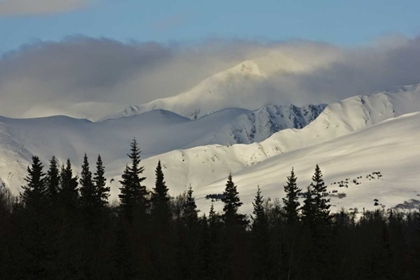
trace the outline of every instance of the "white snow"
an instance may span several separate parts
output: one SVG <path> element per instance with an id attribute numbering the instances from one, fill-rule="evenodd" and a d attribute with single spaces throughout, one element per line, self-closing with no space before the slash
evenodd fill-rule
<path id="1" fill-rule="evenodd" d="M 374 209 L 380 206 L 374 206 L 374 199 L 378 199 L 380 204 L 388 208 L 412 199 L 420 200 L 420 144 L 418 140 L 420 136 L 420 113 L 413 113 L 389 120 L 333 140 L 328 142 L 282 154 L 271 158 L 260 164 L 245 168 L 233 174 L 234 180 L 238 187 L 244 206 L 242 210 L 248 213 L 253 212 L 251 203 L 256 192 L 257 185 L 261 186 L 264 197 L 283 197 L 283 186 L 293 166 L 298 177 L 298 186 L 304 190 L 309 184 L 316 164 L 320 165 L 329 191 L 336 190 L 340 193 L 345 193 L 347 197 L 340 199 L 332 196 L 331 201 L 334 210 L 342 208 Z M 203 199 L 204 194 L 222 192 L 226 180 L 221 180 L 214 183 L 196 188 L 197 201 L 201 209 L 209 210 L 210 202 Z M 332 183 L 345 180 L 349 178 L 348 188 L 342 187 Z M 380 172 L 383 177 L 372 176 L 376 179 L 370 179 L 365 177 L 374 172 Z M 363 179 L 357 179 L 360 185 L 355 184 L 351 181 L 361 175 Z"/>
<path id="2" fill-rule="evenodd" d="M 302 189 L 309 183 L 315 164 L 319 163 L 328 183 L 380 171 L 383 175 L 383 180 L 362 179 L 362 184 L 339 190 L 346 192 L 347 198 L 331 198 L 335 208 L 345 207 L 372 208 L 374 197 L 389 208 L 415 196 L 416 180 L 420 179 L 417 174 L 420 167 L 417 161 L 419 148 L 416 140 L 419 136 L 420 115 L 416 114 L 394 118 L 409 113 L 420 111 L 420 85 L 401 88 L 398 92 L 386 92 L 365 96 L 356 96 L 330 105 L 312 122 L 301 129 L 285 129 L 270 135 L 272 125 L 291 127 L 299 115 L 289 107 L 268 107 L 253 111 L 235 108 L 225 109 L 193 121 L 169 111 L 155 110 L 138 115 L 96 122 L 65 117 L 55 117 L 32 119 L 18 119 L 0 118 L 0 179 L 16 193 L 22 184 L 31 155 L 39 155 L 46 163 L 54 153 L 62 163 L 69 157 L 74 164 L 74 170 L 78 172 L 84 152 L 88 152 L 92 167 L 98 153 L 102 154 L 109 180 L 113 178 L 112 189 L 112 199 L 117 197 L 120 177 L 125 165 L 129 162 L 126 154 L 133 136 L 138 140 L 143 153 L 147 186 L 151 188 L 154 182 L 154 170 L 159 158 L 162 162 L 166 179 L 172 195 L 177 195 L 191 183 L 195 191 L 200 209 L 208 211 L 209 201 L 202 199 L 206 194 L 221 192 L 228 174 L 232 172 L 244 203 L 243 210 L 248 213 L 258 184 L 266 197 L 283 197 L 283 185 L 291 167 L 295 167 Z M 311 121 L 311 116 L 300 118 L 303 123 Z M 298 109 L 301 114 L 310 107 Z M 249 137 L 255 129 L 255 137 Z"/>
<path id="3" fill-rule="evenodd" d="M 289 73 L 293 73 L 308 72 L 319 67 L 324 67 L 333 61 L 337 59 L 337 54 L 324 55 L 319 53 L 317 56 L 303 57 L 299 57 L 284 51 L 282 52 L 274 52 L 268 55 L 251 60 L 244 61 L 237 65 L 229 69 L 220 72 L 204 80 L 188 91 L 166 98 L 158 99 L 146 104 L 135 106 L 130 106 L 121 109 L 103 118 L 102 120 L 123 117 L 138 114 L 156 109 L 162 109 L 174 112 L 191 119 L 196 119 L 214 112 L 228 108 L 242 108 L 251 110 L 255 110 L 265 105 L 264 93 L 255 91 L 256 86 L 262 82 L 273 76 Z"/>
<path id="4" fill-rule="evenodd" d="M 75 165 L 76 171 L 82 159 L 84 152 L 88 152 L 92 165 L 98 153 L 109 166 L 118 175 L 124 167 L 129 144 L 134 137 L 138 140 L 144 158 L 178 149 L 183 149 L 216 143 L 230 145 L 243 141 L 248 144 L 258 139 L 265 139 L 275 132 L 295 124 L 291 120 L 297 119 L 302 126 L 313 120 L 322 110 L 324 106 L 308 106 L 312 109 L 292 107 L 299 113 L 288 112 L 286 106 L 283 110 L 289 113 L 282 118 L 272 119 L 270 114 L 265 114 L 264 118 L 257 112 L 233 108 L 220 111 L 194 121 L 171 112 L 162 110 L 156 110 L 125 118 L 113 119 L 100 122 L 93 122 L 83 119 L 75 119 L 63 116 L 29 119 L 13 119 L 0 117 L 0 159 L 4 168 L 0 168 L 0 174 L 7 186 L 11 186 L 16 192 L 23 183 L 23 179 L 26 174 L 26 168 L 32 155 L 38 155 L 46 163 L 54 155 L 63 163 L 68 157 Z M 254 133 L 254 137 L 242 138 L 238 136 L 245 131 L 250 131 L 257 125 L 262 128 L 267 126 L 271 131 L 260 129 Z M 256 115 L 258 123 L 248 118 Z M 304 117 L 300 116 L 304 112 L 308 114 Z M 284 107 L 275 107 L 282 111 Z"/>

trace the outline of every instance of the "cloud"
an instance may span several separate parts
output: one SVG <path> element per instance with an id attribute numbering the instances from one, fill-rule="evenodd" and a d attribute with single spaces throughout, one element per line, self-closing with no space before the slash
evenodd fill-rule
<path id="1" fill-rule="evenodd" d="M 250 59 L 265 60 L 262 64 L 271 74 L 268 79 L 254 85 L 248 92 L 253 94 L 242 95 L 241 105 L 252 108 L 269 104 L 289 104 L 328 103 L 359 94 L 366 94 L 388 89 L 400 85 L 420 83 L 420 38 L 395 38 L 391 40 L 383 40 L 365 47 L 355 48 L 342 48 L 329 44 L 303 41 L 283 42 L 262 42 L 258 41 L 213 39 L 194 44 L 171 43 L 167 44 L 152 42 L 141 43 L 135 42 L 124 43 L 104 38 L 95 39 L 87 37 L 71 37 L 59 42 L 41 42 L 23 47 L 2 57 L 0 63 L 0 115 L 15 117 L 48 115 L 48 107 L 53 108 L 54 114 L 73 103 L 81 108 L 92 105 L 92 111 L 98 111 L 97 119 L 113 110 L 127 105 L 140 104 L 159 98 L 169 97 L 190 89 L 204 79 L 211 75 Z M 273 53 L 281 58 L 274 69 L 270 68 Z M 100 107 L 104 104 L 112 104 L 112 106 Z M 61 111 L 65 114 L 71 114 L 66 111 Z"/>
<path id="2" fill-rule="evenodd" d="M 51 14 L 65 12 L 74 10 L 79 9 L 85 7 L 89 5 L 94 1 L 91 0 L 4 0 L 0 2 L 0 16 L 15 16 L 34 15 L 38 15 Z"/>
<path id="3" fill-rule="evenodd" d="M 291 102 L 298 103 L 311 103 L 330 102 L 340 100 L 352 96 L 362 94 L 368 94 L 386 90 L 392 90 L 401 86 L 420 83 L 420 58 L 418 55 L 420 52 L 420 37 L 412 39 L 403 39 L 396 42 L 389 41 L 388 44 L 382 44 L 370 47 L 347 50 L 343 50 L 338 59 L 325 67 L 321 67 L 306 73 L 290 74 L 284 75 L 280 78 L 272 78 L 267 82 L 261 86 L 263 91 L 268 86 L 272 89 L 270 93 L 266 91 L 267 100 L 274 100 L 276 96 L 283 95 L 289 97 Z"/>
<path id="4" fill-rule="evenodd" d="M 0 115 L 21 116 L 37 104 L 42 104 L 45 109 L 45 103 L 56 103 L 101 102 L 114 103 L 116 108 L 130 104 L 139 104 L 159 98 L 170 96 L 189 89 L 206 77 L 242 61 L 251 45 L 240 47 L 239 43 L 219 43 L 208 41 L 199 46 L 186 47 L 176 44 L 160 44 L 152 42 L 144 43 L 124 43 L 107 39 L 96 39 L 85 37 L 72 37 L 60 42 L 41 42 L 23 47 L 4 56 L 0 61 Z M 241 51 L 234 51 L 236 44 Z"/>

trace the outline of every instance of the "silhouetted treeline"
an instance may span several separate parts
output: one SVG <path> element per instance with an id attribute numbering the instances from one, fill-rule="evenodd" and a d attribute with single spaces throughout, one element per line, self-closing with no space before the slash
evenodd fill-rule
<path id="1" fill-rule="evenodd" d="M 292 170 L 285 186 L 279 185 L 279 195 L 284 187 L 285 197 L 281 200 L 264 199 L 262 190 L 257 185 L 253 214 L 249 216 L 241 214 L 240 195 L 232 177 L 228 177 L 223 194 L 218 195 L 224 208 L 220 213 L 216 213 L 213 206 L 199 215 L 192 189 L 174 198 L 168 195 L 170 187 L 166 183 L 160 161 L 156 168 L 156 180 L 153 186 L 145 187 L 139 147 L 134 139 L 128 154 L 130 161 L 123 172 L 120 183 L 120 204 L 111 206 L 108 202 L 110 189 L 107 185 L 105 167 L 99 155 L 95 167 L 90 167 L 88 157 L 84 157 L 80 175 L 74 175 L 70 160 L 60 167 L 54 156 L 50 162 L 49 167 L 45 168 L 38 157 L 34 157 L 25 179 L 26 183 L 20 196 L 16 198 L 5 188 L 0 188 L 0 279 L 239 279 L 420 279 L 420 213 L 400 213 L 392 210 L 357 213 L 343 210 L 338 213 L 330 213 L 330 204 L 320 168 L 316 165 L 311 185 L 304 188 L 306 194 L 303 202 L 298 199 L 302 189 L 298 187 L 298 178 Z"/>

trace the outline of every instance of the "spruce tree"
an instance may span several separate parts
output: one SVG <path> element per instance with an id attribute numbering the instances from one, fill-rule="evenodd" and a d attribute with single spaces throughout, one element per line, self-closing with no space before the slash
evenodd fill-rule
<path id="1" fill-rule="evenodd" d="M 222 201 L 224 204 L 223 211 L 224 213 L 223 218 L 226 225 L 238 225 L 243 226 L 247 224 L 247 222 L 244 215 L 238 213 L 239 207 L 243 204 L 240 200 L 238 191 L 236 186 L 232 180 L 232 176 L 229 175 L 226 185 L 225 190 L 223 194 Z"/>
<path id="2" fill-rule="evenodd" d="M 208 221 L 211 238 L 211 242 L 216 243 L 217 239 L 219 236 L 221 228 L 222 223 L 220 215 L 214 210 L 214 205 L 212 201 L 212 203 L 209 212 Z"/>
<path id="3" fill-rule="evenodd" d="M 164 180 L 164 176 L 161 165 L 161 162 L 159 161 L 155 171 L 156 177 L 155 187 L 153 189 L 151 196 L 152 215 L 155 222 L 159 223 L 162 226 L 168 223 L 170 215 L 169 204 L 170 199 L 168 193 L 168 189 Z"/>
<path id="4" fill-rule="evenodd" d="M 47 170 L 46 183 L 49 197 L 52 202 L 52 203 L 56 203 L 57 201 L 58 192 L 60 180 L 60 174 L 56 157 L 54 155 L 50 161 L 50 164 L 48 172 Z"/>
<path id="5" fill-rule="evenodd" d="M 86 242 L 86 244 L 82 246 L 83 251 L 82 256 L 84 264 L 80 269 L 85 275 L 91 275 L 93 271 L 98 270 L 100 265 L 97 258 L 91 258 L 95 255 L 98 256 L 101 252 L 101 239 L 99 237 L 101 227 L 100 226 L 102 221 L 100 214 L 101 206 L 100 202 L 97 198 L 97 190 L 92 178 L 92 173 L 90 169 L 88 158 L 85 152 L 84 155 L 79 182 L 80 186 L 80 205 L 84 230 L 85 229 L 83 237 Z"/>
<path id="6" fill-rule="evenodd" d="M 104 207 L 108 205 L 108 200 L 110 193 L 110 187 L 106 187 L 105 168 L 103 165 L 102 159 L 100 155 L 99 154 L 97 159 L 96 166 L 96 172 L 94 173 L 93 182 L 95 186 L 97 204 L 103 208 Z"/>
<path id="7" fill-rule="evenodd" d="M 32 156 L 32 166 L 27 168 L 28 174 L 25 180 L 28 184 L 22 187 L 24 191 L 20 194 L 24 208 L 18 211 L 20 215 L 17 223 L 19 230 L 16 237 L 26 256 L 23 266 L 30 278 L 37 279 L 46 279 L 50 269 L 45 265 L 51 257 L 50 244 L 50 226 L 48 216 L 49 204 L 49 196 L 42 164 L 37 156 Z"/>
<path id="8" fill-rule="evenodd" d="M 253 223 L 252 228 L 257 234 L 261 234 L 267 230 L 268 222 L 264 207 L 264 202 L 260 187 L 258 185 L 257 194 L 254 199 L 253 206 L 253 216 L 251 216 Z"/>
<path id="9" fill-rule="evenodd" d="M 287 224 L 291 225 L 295 223 L 299 220 L 299 215 L 298 213 L 300 204 L 298 201 L 298 195 L 301 191 L 302 190 L 297 187 L 296 181 L 297 183 L 297 178 L 295 175 L 293 167 L 291 173 L 291 174 L 287 179 L 287 185 L 284 186 L 284 192 L 286 193 L 286 197 L 282 199 L 284 204 L 283 210 L 284 208 L 284 214 L 286 221 Z"/>
<path id="10" fill-rule="evenodd" d="M 312 185 L 311 185 L 307 187 L 306 198 L 305 197 L 304 203 L 301 209 L 302 211 L 302 220 L 305 225 L 312 226 L 315 221 L 315 210 L 314 193 Z"/>
<path id="11" fill-rule="evenodd" d="M 140 151 L 137 142 L 134 138 L 130 146 L 130 154 L 127 155 L 131 160 L 131 165 L 129 166 L 127 165 L 125 170 L 122 176 L 121 184 L 120 193 L 119 197 L 121 201 L 120 208 L 124 216 L 129 222 L 133 221 L 134 216 L 138 216 L 142 219 L 145 219 L 149 206 L 148 196 L 148 192 L 146 189 L 146 187 L 141 184 L 145 179 L 145 177 L 140 177 L 145 168 L 140 166 L 141 159 L 140 156 Z"/>
<path id="12" fill-rule="evenodd" d="M 79 200 L 78 181 L 78 176 L 73 177 L 73 173 L 71 163 L 69 158 L 66 163 L 66 166 L 62 166 L 60 174 L 60 184 L 59 193 L 60 203 L 63 208 L 68 212 L 74 212 L 78 207 Z"/>
<path id="13" fill-rule="evenodd" d="M 187 193 L 186 200 L 183 206 L 183 218 L 188 227 L 192 227 L 197 224 L 198 220 L 198 216 L 197 214 L 198 212 L 194 197 L 193 196 L 193 191 L 191 185 L 188 189 Z"/>
<path id="14" fill-rule="evenodd" d="M 87 155 L 85 153 L 82 166 L 81 175 L 79 180 L 80 186 L 80 202 L 83 213 L 87 226 L 94 224 L 96 213 L 97 207 L 96 190 L 95 186 L 92 180 L 92 174 L 89 167 L 89 164 Z"/>
<path id="15" fill-rule="evenodd" d="M 330 225 L 329 201 L 324 194 L 327 194 L 326 187 L 323 180 L 321 171 L 318 165 L 316 165 L 315 172 L 312 178 L 312 182 L 308 188 L 308 192 L 302 208 L 302 219 L 305 226 L 306 238 L 302 241 L 305 245 L 302 255 L 305 261 L 311 264 L 308 268 L 309 273 L 316 273 L 322 279 L 330 278 L 329 275 L 330 271 L 327 267 L 329 262 L 328 258 L 332 245 L 330 231 L 328 225 Z"/>
<path id="16" fill-rule="evenodd" d="M 209 223 L 211 227 L 217 223 L 218 221 L 218 216 L 214 209 L 214 205 L 212 202 L 209 212 Z"/>
<path id="17" fill-rule="evenodd" d="M 245 228 L 248 223 L 246 216 L 238 213 L 239 207 L 243 204 L 240 200 L 238 191 L 236 186 L 232 180 L 232 176 L 229 175 L 223 195 L 221 200 L 224 202 L 223 213 L 223 217 L 224 227 L 222 228 L 223 232 L 223 238 L 221 235 L 222 240 L 219 258 L 220 272 L 217 278 L 226 279 L 243 279 L 242 275 L 238 275 L 242 273 L 238 268 L 243 265 L 242 261 L 244 260 L 242 250 L 245 245 Z"/>
<path id="18" fill-rule="evenodd" d="M 268 257 L 270 249 L 269 242 L 270 238 L 269 234 L 268 219 L 264 207 L 264 202 L 260 187 L 258 185 L 257 194 L 254 199 L 253 206 L 253 216 L 251 216 L 253 221 L 252 228 L 252 243 L 253 253 L 252 257 L 253 261 L 255 279 L 267 279 L 268 275 Z"/>
<path id="19" fill-rule="evenodd" d="M 36 213 L 40 212 L 47 207 L 48 199 L 48 189 L 46 184 L 45 173 L 43 173 L 43 166 L 38 156 L 32 156 L 32 166 L 27 168 L 28 174 L 25 180 L 27 183 L 27 185 L 22 187 L 24 191 L 21 195 L 22 201 L 25 208 L 35 212 Z"/>
<path id="20" fill-rule="evenodd" d="M 326 186 L 324 182 L 322 173 L 318 165 L 316 165 L 315 172 L 312 178 L 312 182 L 310 187 L 313 192 L 313 197 L 315 221 L 318 225 L 326 225 L 330 223 L 331 217 L 329 207 L 330 209 L 330 199 L 326 198 L 328 194 Z"/>
<path id="21" fill-rule="evenodd" d="M 85 153 L 84 156 L 79 182 L 80 186 L 81 202 L 86 206 L 88 207 L 94 204 L 95 196 L 95 187 L 92 180 L 92 174 L 90 170 L 88 159 L 87 155 Z"/>

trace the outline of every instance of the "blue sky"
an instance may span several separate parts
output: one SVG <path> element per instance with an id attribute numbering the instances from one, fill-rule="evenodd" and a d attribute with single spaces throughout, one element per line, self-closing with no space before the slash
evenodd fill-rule
<path id="1" fill-rule="evenodd" d="M 356 0 L 348 1 L 326 0 L 297 0 L 289 1 L 267 0 L 263 1 L 215 0 L 210 1 L 194 0 L 171 1 L 107 0 L 99 0 L 93 4 L 73 10 L 56 13 L 50 10 L 42 15 L 28 12 L 23 15 L 0 13 L 0 53 L 15 49 L 24 44 L 40 40 L 60 40 L 68 36 L 83 35 L 94 37 L 106 37 L 122 41 L 134 40 L 141 42 L 149 41 L 168 42 L 172 41 L 183 42 L 197 42 L 213 37 L 255 39 L 281 41 L 295 39 L 322 41 L 344 46 L 357 46 L 386 35 L 402 34 L 412 38 L 420 33 L 420 22 L 419 17 L 420 1 Z M 46 0 L 31 0 L 35 3 L 39 1 L 42 6 Z M 79 0 L 54 0 L 59 1 L 81 1 Z M 25 0 L 5 0 L 9 1 L 18 1 L 25 2 Z"/>

